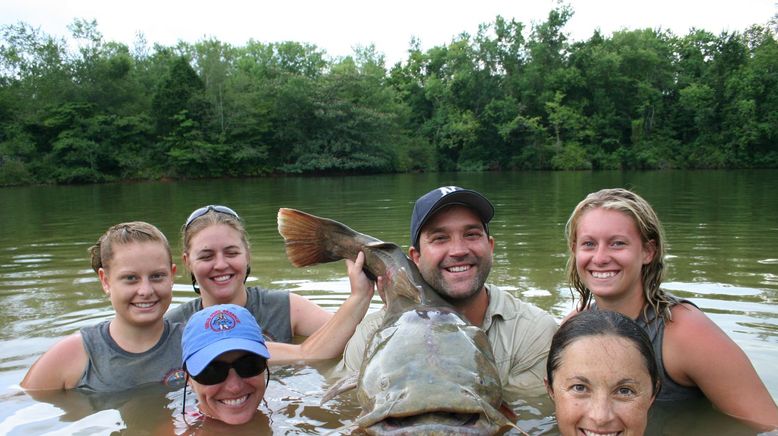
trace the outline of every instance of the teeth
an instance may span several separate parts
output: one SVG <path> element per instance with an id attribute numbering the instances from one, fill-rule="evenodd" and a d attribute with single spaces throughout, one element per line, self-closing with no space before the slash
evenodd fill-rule
<path id="1" fill-rule="evenodd" d="M 583 430 L 584 434 L 587 436 L 616 436 L 621 433 L 619 432 L 601 433 L 588 430 Z"/>
<path id="2" fill-rule="evenodd" d="M 230 279 L 231 275 L 221 275 L 223 276 L 218 276 L 213 278 L 213 280 L 217 282 L 221 282 L 226 281 Z"/>
<path id="3" fill-rule="evenodd" d="M 248 394 L 240 398 L 234 399 L 224 399 L 220 400 L 222 403 L 228 406 L 238 406 L 242 404 L 248 399 L 249 395 Z"/>
<path id="4" fill-rule="evenodd" d="M 470 266 L 454 266 L 447 269 L 451 272 L 462 272 L 466 271 L 470 269 Z"/>
<path id="5" fill-rule="evenodd" d="M 147 302 L 143 303 L 133 303 L 134 306 L 138 307 L 143 309 L 152 307 L 155 303 L 153 302 Z"/>
<path id="6" fill-rule="evenodd" d="M 592 275 L 595 278 L 602 278 L 600 279 L 609 278 L 614 276 L 617 274 L 614 272 L 594 272 L 593 270 Z"/>

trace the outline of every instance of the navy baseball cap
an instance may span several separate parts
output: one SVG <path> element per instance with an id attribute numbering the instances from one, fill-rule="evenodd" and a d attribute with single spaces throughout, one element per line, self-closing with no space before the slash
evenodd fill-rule
<path id="1" fill-rule="evenodd" d="M 468 207 L 474 210 L 479 216 L 488 234 L 488 224 L 494 215 L 494 208 L 491 202 L 484 196 L 476 191 L 454 186 L 444 186 L 433 190 L 418 199 L 415 204 L 412 214 L 410 232 L 411 230 L 411 245 L 417 248 L 421 230 L 425 223 L 438 211 L 444 207 L 451 205 L 460 205 Z"/>
<path id="2" fill-rule="evenodd" d="M 222 304 L 207 307 L 193 314 L 186 324 L 182 338 L 182 359 L 188 373 L 193 376 L 197 376 L 213 359 L 226 352 L 236 350 L 248 351 L 268 359 L 270 355 L 265 343 L 262 331 L 253 315 L 244 307 L 232 304 Z"/>

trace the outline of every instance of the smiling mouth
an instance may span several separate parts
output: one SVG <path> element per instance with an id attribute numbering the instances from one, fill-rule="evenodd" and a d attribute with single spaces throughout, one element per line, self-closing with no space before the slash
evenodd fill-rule
<path id="1" fill-rule="evenodd" d="M 223 275 L 217 276 L 212 278 L 212 281 L 219 283 L 222 283 L 230 280 L 233 276 L 234 275 L 228 274 L 227 275 Z"/>
<path id="2" fill-rule="evenodd" d="M 446 268 L 445 269 L 450 272 L 455 273 L 468 271 L 471 267 L 470 265 L 457 265 L 459 266 L 454 266 Z"/>
<path id="3" fill-rule="evenodd" d="M 581 429 L 584 435 L 589 436 L 617 436 L 621 434 L 623 432 L 619 431 L 605 433 L 603 432 L 597 432 L 590 430 Z"/>
<path id="4" fill-rule="evenodd" d="M 141 309 L 147 309 L 153 307 L 158 302 L 154 301 L 156 302 L 145 302 L 131 303 L 132 305 Z"/>
<path id="5" fill-rule="evenodd" d="M 612 277 L 616 275 L 616 273 L 611 271 L 612 272 L 602 272 L 592 271 L 591 274 L 594 278 L 600 279 L 604 279 Z"/>
<path id="6" fill-rule="evenodd" d="M 242 397 L 233 399 L 225 399 L 219 400 L 221 403 L 227 406 L 232 407 L 238 407 L 245 403 L 248 399 L 249 398 L 249 394 L 247 394 Z"/>

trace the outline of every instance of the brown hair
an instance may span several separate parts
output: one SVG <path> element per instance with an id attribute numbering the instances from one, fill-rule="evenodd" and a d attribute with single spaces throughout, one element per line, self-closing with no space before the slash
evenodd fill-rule
<path id="1" fill-rule="evenodd" d="M 567 274 L 570 287 L 578 293 L 580 298 L 578 308 L 580 312 L 589 306 L 592 296 L 591 291 L 586 287 L 577 271 L 575 250 L 577 226 L 582 216 L 586 211 L 597 208 L 618 211 L 632 218 L 641 237 L 643 245 L 654 243 L 655 253 L 650 263 L 642 266 L 641 277 L 645 299 L 658 315 L 667 320 L 671 319 L 670 308 L 674 300 L 664 291 L 660 287 L 665 275 L 665 255 L 666 249 L 664 233 L 658 217 L 653 209 L 647 201 L 634 192 L 621 188 L 610 188 L 591 193 L 576 206 L 565 226 L 565 234 L 570 252 L 567 263 Z M 644 309 L 644 317 L 648 307 L 647 305 Z"/>
<path id="2" fill-rule="evenodd" d="M 88 249 L 91 259 L 91 266 L 96 273 L 100 268 L 107 269 L 114 256 L 115 250 L 115 245 L 122 245 L 134 242 L 159 242 L 165 247 L 172 266 L 172 258 L 170 246 L 167 239 L 161 231 L 155 226 L 145 222 L 139 221 L 121 223 L 110 227 L 104 234 L 100 236 L 96 243 Z"/>

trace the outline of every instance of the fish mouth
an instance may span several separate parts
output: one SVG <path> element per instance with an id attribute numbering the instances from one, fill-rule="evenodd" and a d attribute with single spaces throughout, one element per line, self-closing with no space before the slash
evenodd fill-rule
<path id="1" fill-rule="evenodd" d="M 467 435 L 486 435 L 495 433 L 494 427 L 486 422 L 480 413 L 432 412 L 416 415 L 397 417 L 389 417 L 364 429 L 367 434 L 383 436 L 418 435 L 448 435 L 452 434 Z"/>

